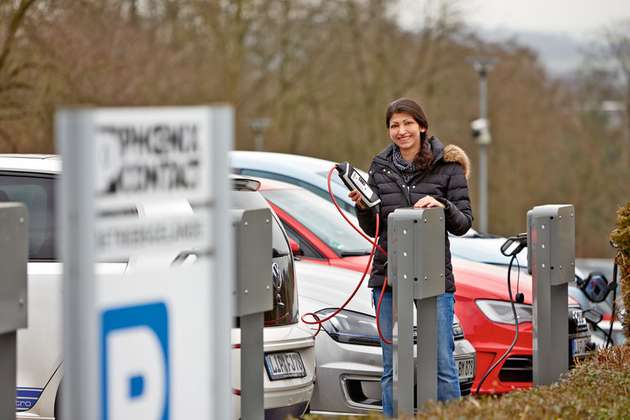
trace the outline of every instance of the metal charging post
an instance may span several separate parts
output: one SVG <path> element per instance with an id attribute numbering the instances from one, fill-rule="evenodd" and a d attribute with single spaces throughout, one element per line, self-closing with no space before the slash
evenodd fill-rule
<path id="1" fill-rule="evenodd" d="M 569 360 L 568 337 L 568 325 L 566 319 L 568 308 L 568 282 L 574 278 L 575 262 L 575 214 L 573 205 L 545 205 L 535 207 L 527 213 L 528 229 L 528 268 L 533 277 L 533 380 L 535 385 L 551 384 L 559 379 L 568 369 Z"/>
<path id="2" fill-rule="evenodd" d="M 16 203 L 0 203 L 0 418 L 4 419 L 15 418 L 16 401 L 17 329 L 27 328 L 27 263 L 28 247 L 27 212 L 24 205 Z"/>
<path id="3" fill-rule="evenodd" d="M 240 317 L 241 347 L 240 351 L 241 393 L 241 419 L 264 419 L 264 339 L 263 335 L 264 323 L 264 312 L 273 309 L 272 286 L 272 215 L 268 208 L 250 210 L 233 210 L 233 225 L 235 230 L 236 264 L 235 316 Z"/>
<path id="4" fill-rule="evenodd" d="M 437 296 L 444 294 L 445 280 L 445 235 L 444 214 L 441 208 L 429 209 L 398 209 L 388 216 L 388 279 L 393 288 L 393 382 L 394 414 L 414 413 L 414 386 L 415 384 L 417 407 L 421 406 L 425 401 L 437 399 Z M 414 303 L 417 310 L 417 356 L 414 360 L 414 324 L 413 313 Z"/>

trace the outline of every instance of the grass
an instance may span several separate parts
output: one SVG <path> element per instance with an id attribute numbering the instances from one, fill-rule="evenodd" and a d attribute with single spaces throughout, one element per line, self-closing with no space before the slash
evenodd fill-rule
<path id="1" fill-rule="evenodd" d="M 630 344 L 602 350 L 587 360 L 582 362 L 553 385 L 537 387 L 529 390 L 512 392 L 499 397 L 483 397 L 479 398 L 469 397 L 446 404 L 431 402 L 423 406 L 423 411 L 414 418 L 421 419 L 536 419 L 540 418 L 551 419 L 630 419 Z M 313 420 L 325 419 L 325 417 L 308 415 L 304 419 Z M 340 419 L 366 419 L 366 417 L 347 416 Z M 382 415 L 372 414 L 368 419 L 383 419 Z M 400 419 L 412 419 L 412 416 L 404 416 Z"/>

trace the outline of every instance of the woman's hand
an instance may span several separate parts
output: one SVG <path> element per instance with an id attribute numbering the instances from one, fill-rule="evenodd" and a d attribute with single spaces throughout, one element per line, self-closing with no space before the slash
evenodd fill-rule
<path id="1" fill-rule="evenodd" d="M 362 200 L 361 195 L 358 191 L 354 190 L 350 191 L 348 195 L 355 204 L 355 206 L 361 209 L 365 209 L 366 207 Z"/>
<path id="2" fill-rule="evenodd" d="M 416 208 L 431 208 L 438 207 L 445 208 L 444 204 L 441 203 L 431 196 L 425 196 L 416 202 L 413 207 Z"/>

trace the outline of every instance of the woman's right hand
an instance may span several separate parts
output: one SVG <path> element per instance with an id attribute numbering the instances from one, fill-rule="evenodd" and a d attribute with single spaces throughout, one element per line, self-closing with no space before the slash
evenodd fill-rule
<path id="1" fill-rule="evenodd" d="M 350 198 L 355 204 L 355 206 L 361 209 L 365 209 L 366 207 L 362 200 L 361 195 L 358 191 L 354 190 L 350 191 L 348 195 Z"/>

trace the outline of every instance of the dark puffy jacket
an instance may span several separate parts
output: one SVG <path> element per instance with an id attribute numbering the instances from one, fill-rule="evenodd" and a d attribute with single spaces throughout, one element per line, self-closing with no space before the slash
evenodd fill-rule
<path id="1" fill-rule="evenodd" d="M 430 195 L 445 205 L 445 226 L 447 231 L 458 236 L 464 234 L 471 226 L 473 220 L 467 183 L 470 164 L 468 158 L 463 150 L 453 145 L 444 146 L 437 138 L 431 136 L 429 140 L 433 156 L 431 167 L 427 171 L 415 173 L 406 184 L 400 172 L 393 163 L 392 157 L 394 145 L 390 145 L 375 157 L 369 170 L 368 183 L 381 199 L 380 212 L 380 234 L 379 245 L 387 251 L 387 216 L 397 208 L 413 207 L 414 203 L 426 195 Z M 387 260 L 386 256 L 377 250 L 374 259 L 373 267 L 368 287 L 382 287 L 387 271 L 385 264 Z M 356 212 L 361 227 L 368 235 L 375 236 L 375 208 L 361 210 L 357 208 Z M 454 293 L 455 285 L 452 270 L 449 239 L 447 234 L 445 241 L 446 270 L 445 291 Z"/>

